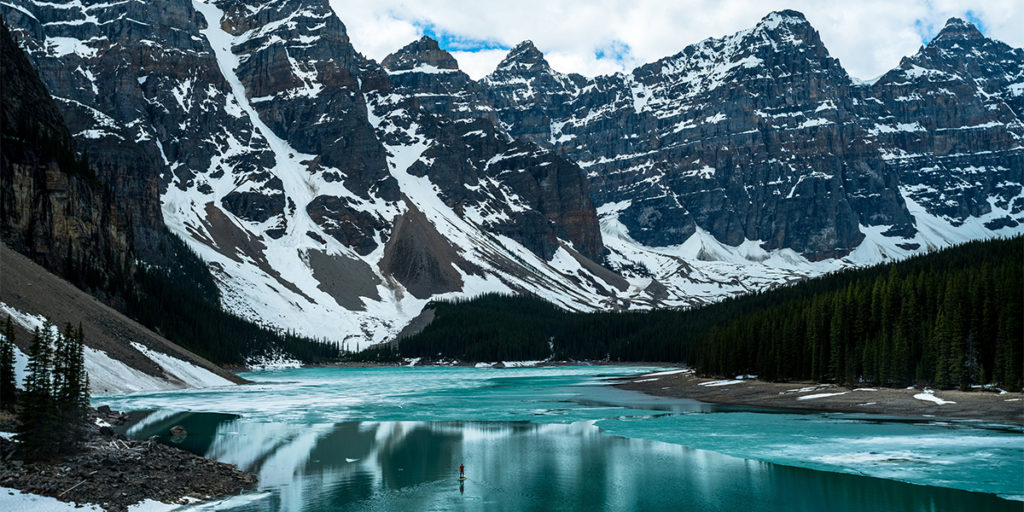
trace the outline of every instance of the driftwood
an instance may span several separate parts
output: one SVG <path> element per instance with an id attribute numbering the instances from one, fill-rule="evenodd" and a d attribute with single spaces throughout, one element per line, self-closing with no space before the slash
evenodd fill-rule
<path id="1" fill-rule="evenodd" d="M 81 480 L 81 481 L 69 488 L 57 495 L 57 499 L 61 497 L 68 492 L 77 487 L 81 485 L 87 481 L 86 479 Z"/>

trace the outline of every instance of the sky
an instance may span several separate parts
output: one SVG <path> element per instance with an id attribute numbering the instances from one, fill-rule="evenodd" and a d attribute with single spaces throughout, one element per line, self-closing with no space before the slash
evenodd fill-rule
<path id="1" fill-rule="evenodd" d="M 828 50 L 854 78 L 872 79 L 897 66 L 901 58 L 913 54 L 939 31 L 949 17 L 957 16 L 974 22 L 985 35 L 1019 48 L 1024 45 L 1024 0 L 502 0 L 328 0 L 345 25 L 356 50 L 377 61 L 423 35 L 431 35 L 458 60 L 461 69 L 477 80 L 492 71 L 511 47 L 523 40 L 532 40 L 556 70 L 592 76 L 630 70 L 640 65 L 680 52 L 685 46 L 710 37 L 722 37 L 753 26 L 764 16 L 773 10 L 792 9 L 802 12 L 819 33 Z"/>

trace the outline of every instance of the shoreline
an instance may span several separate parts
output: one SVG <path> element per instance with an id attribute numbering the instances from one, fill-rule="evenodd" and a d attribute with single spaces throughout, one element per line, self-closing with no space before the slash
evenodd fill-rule
<path id="1" fill-rule="evenodd" d="M 1024 392 L 1005 392 L 974 389 L 970 391 L 875 387 L 853 388 L 832 384 L 807 381 L 769 382 L 754 378 L 734 379 L 699 378 L 689 369 L 663 362 L 557 361 L 511 361 L 485 364 L 442 360 L 441 361 L 365 362 L 347 361 L 338 363 L 307 365 L 302 368 L 389 368 L 394 367 L 479 368 L 498 369 L 579 366 L 652 367 L 672 370 L 617 376 L 608 379 L 614 387 L 658 397 L 691 399 L 711 404 L 745 406 L 808 411 L 873 414 L 927 419 L 944 418 L 978 421 L 1007 422 L 1024 427 Z"/>
<path id="2" fill-rule="evenodd" d="M 299 367 L 265 368 L 247 369 L 243 368 L 229 370 L 237 374 L 278 370 L 316 369 L 357 368 L 476 368 L 499 369 L 527 368 L 564 367 L 631 367 L 676 368 L 680 367 L 669 362 L 643 362 L 631 361 L 623 362 L 600 360 L 514 360 L 483 362 L 470 362 L 444 359 L 440 360 L 417 361 L 412 366 L 409 360 L 385 362 L 377 361 L 361 361 L 349 360 L 334 362 L 317 362 Z"/>
<path id="3" fill-rule="evenodd" d="M 743 379 L 717 379 L 696 377 L 691 369 L 623 376 L 612 379 L 616 388 L 640 392 L 653 396 L 691 399 L 707 403 L 810 411 L 875 414 L 925 419 L 942 418 L 1011 423 L 1017 426 L 1024 426 L 1024 392 L 937 390 L 914 388 L 849 388 L 842 386 L 804 381 L 781 383 L 767 382 L 751 378 Z"/>
<path id="4" fill-rule="evenodd" d="M 206 458 L 153 440 L 137 440 L 115 432 L 110 426 L 122 424 L 127 416 L 104 407 L 92 410 L 88 432 L 80 452 L 66 457 L 43 462 L 28 463 L 14 457 L 15 444 L 6 436 L 0 436 L 0 502 L 13 505 L 15 510 L 28 509 L 42 503 L 49 503 L 47 510 L 65 503 L 69 509 L 98 507 L 111 512 L 124 512 L 135 506 L 147 504 L 163 510 L 237 495 L 255 489 L 257 481 L 256 475 L 229 464 Z"/>

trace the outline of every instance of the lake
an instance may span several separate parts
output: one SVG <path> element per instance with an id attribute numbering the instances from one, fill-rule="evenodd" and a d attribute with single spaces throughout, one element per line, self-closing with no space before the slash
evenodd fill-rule
<path id="1" fill-rule="evenodd" d="M 607 386 L 605 377 L 648 371 L 650 367 L 572 367 L 487 369 L 457 367 L 294 369 L 243 374 L 253 385 L 99 397 L 93 402 L 136 413 L 128 434 L 139 437 L 162 436 L 174 425 L 184 425 L 190 434 L 178 443 L 184 448 L 256 472 L 261 479 L 257 492 L 192 509 L 255 511 L 278 510 L 733 510 L 1021 510 L 1024 493 L 1024 438 L 1019 427 L 981 422 L 893 418 L 865 415 L 780 411 L 709 405 L 688 400 L 656 398 Z M 465 464 L 468 479 L 461 485 L 457 480 L 459 464 Z"/>

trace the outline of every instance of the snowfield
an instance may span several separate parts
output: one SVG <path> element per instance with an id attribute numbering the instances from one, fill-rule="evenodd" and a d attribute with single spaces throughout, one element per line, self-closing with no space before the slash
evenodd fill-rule
<path id="1" fill-rule="evenodd" d="M 86 369 L 89 376 L 90 392 L 95 395 L 117 393 L 128 393 L 142 391 L 179 389 L 189 387 L 202 387 L 234 385 L 231 381 L 186 361 L 156 351 L 133 341 L 130 345 L 144 357 L 150 360 L 163 370 L 164 376 L 153 376 L 136 369 L 121 361 L 112 357 L 106 352 L 88 346 L 84 347 L 84 357 Z M 43 328 L 45 317 L 22 312 L 0 301 L 0 315 L 10 315 L 13 321 L 29 331 Z M 27 374 L 28 356 L 15 346 L 15 372 L 18 383 L 23 384 Z M 51 326 L 52 331 L 57 335 L 58 330 L 56 326 Z"/>

